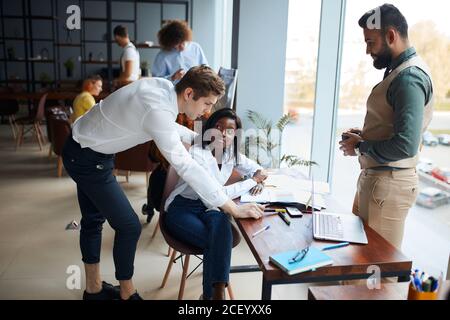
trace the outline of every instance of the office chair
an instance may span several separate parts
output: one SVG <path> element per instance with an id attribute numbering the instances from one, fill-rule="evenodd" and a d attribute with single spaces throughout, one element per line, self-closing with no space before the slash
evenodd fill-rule
<path id="1" fill-rule="evenodd" d="M 154 164 L 148 158 L 148 151 L 150 146 L 150 142 L 145 143 L 141 144 L 124 151 L 120 152 L 116 154 L 115 159 L 114 175 L 118 176 L 120 171 L 125 171 L 126 182 L 129 183 L 129 176 L 131 172 L 145 172 L 146 175 L 145 180 L 148 188 L 148 182 L 150 173 L 154 168 Z"/>
<path id="2" fill-rule="evenodd" d="M 35 116 L 18 118 L 14 122 L 17 126 L 19 128 L 17 137 L 16 146 L 16 151 L 23 143 L 23 139 L 25 134 L 29 132 L 34 133 L 39 145 L 40 150 L 42 151 L 42 148 L 45 141 L 44 135 L 40 127 L 44 119 L 45 105 L 48 93 L 45 93 L 40 99 Z"/>
<path id="3" fill-rule="evenodd" d="M 234 104 L 235 96 L 237 81 L 238 69 L 228 69 L 220 67 L 218 74 L 222 79 L 225 83 L 226 91 L 224 95 L 216 104 L 213 109 L 213 112 L 219 110 L 223 108 L 229 108 L 234 109 Z"/>

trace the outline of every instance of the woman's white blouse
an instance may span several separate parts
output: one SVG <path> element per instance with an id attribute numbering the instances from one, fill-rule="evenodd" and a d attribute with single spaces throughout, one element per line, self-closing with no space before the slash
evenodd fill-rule
<path id="1" fill-rule="evenodd" d="M 232 173 L 233 169 L 235 169 L 242 175 L 252 175 L 258 170 L 263 169 L 257 163 L 241 154 L 239 156 L 239 163 L 236 164 L 234 156 L 232 153 L 225 152 L 223 155 L 222 167 L 219 169 L 216 159 L 212 154 L 210 150 L 204 149 L 199 145 L 192 146 L 189 151 L 191 155 L 219 184 L 223 186 L 223 190 L 229 198 L 234 199 L 244 194 L 256 185 L 256 182 L 252 179 L 248 179 L 228 186 L 224 186 L 230 177 Z M 180 178 L 174 190 L 169 196 L 165 204 L 165 210 L 167 210 L 170 204 L 175 198 L 176 196 L 180 195 L 187 199 L 196 200 L 200 198 L 196 192 L 183 179 Z M 202 199 L 203 203 L 210 209 L 218 207 Z"/>

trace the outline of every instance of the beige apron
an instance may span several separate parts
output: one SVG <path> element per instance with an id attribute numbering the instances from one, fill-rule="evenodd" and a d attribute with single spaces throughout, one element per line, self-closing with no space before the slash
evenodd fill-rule
<path id="1" fill-rule="evenodd" d="M 400 250 L 403 237 L 405 219 L 417 196 L 418 178 L 416 170 L 419 154 L 413 157 L 385 164 L 380 164 L 368 155 L 363 155 L 358 158 L 362 171 L 358 181 L 353 212 L 358 215 L 372 228 Z M 362 134 L 363 140 L 376 141 L 383 141 L 391 139 L 394 134 L 394 114 L 393 107 L 387 102 L 387 92 L 393 80 L 405 69 L 415 66 L 421 69 L 431 77 L 428 68 L 421 58 L 416 56 L 402 64 L 374 88 L 367 102 L 367 113 Z M 426 130 L 432 118 L 433 110 L 433 99 L 425 106 L 422 133 Z M 398 168 L 402 168 L 405 170 L 393 171 L 379 171 L 370 169 L 384 166 Z"/>

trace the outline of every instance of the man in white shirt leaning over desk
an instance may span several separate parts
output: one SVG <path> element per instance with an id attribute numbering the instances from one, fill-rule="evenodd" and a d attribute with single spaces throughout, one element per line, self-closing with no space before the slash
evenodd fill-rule
<path id="1" fill-rule="evenodd" d="M 140 222 L 123 191 L 113 175 L 114 154 L 154 139 L 162 154 L 182 179 L 191 186 L 207 206 L 219 208 L 237 218 L 261 218 L 264 210 L 263 206 L 255 204 L 236 205 L 224 192 L 221 185 L 206 172 L 187 152 L 182 142 L 191 143 L 196 133 L 174 122 L 179 112 L 185 114 L 193 120 L 209 111 L 224 93 L 225 87 L 223 82 L 213 70 L 205 65 L 191 68 L 176 86 L 166 79 L 152 78 L 138 80 L 118 90 L 96 105 L 74 123 L 72 135 L 66 142 L 63 152 L 64 167 L 77 185 L 78 199 L 82 216 L 80 235 L 80 245 L 86 273 L 86 288 L 83 299 L 141 299 L 134 287 L 132 280 L 136 247 L 141 231 Z M 115 231 L 115 236 L 113 253 L 117 279 L 120 283 L 120 289 L 101 281 L 99 269 L 102 226 L 106 219 Z"/>

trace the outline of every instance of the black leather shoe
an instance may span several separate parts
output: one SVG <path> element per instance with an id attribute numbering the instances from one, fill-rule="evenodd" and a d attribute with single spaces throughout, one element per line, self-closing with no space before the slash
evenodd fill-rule
<path id="1" fill-rule="evenodd" d="M 100 292 L 92 294 L 85 291 L 84 290 L 83 296 L 83 300 L 120 300 L 120 287 L 118 286 L 114 286 L 104 281 L 102 283 L 102 289 Z"/>
<path id="2" fill-rule="evenodd" d="M 144 300 L 136 291 L 134 294 L 130 296 L 127 300 L 122 299 L 122 300 L 127 301 L 137 301 Z"/>
<path id="3" fill-rule="evenodd" d="M 145 204 L 142 207 L 142 214 L 147 216 L 147 217 L 146 221 L 149 225 L 155 213 L 154 212 L 154 208 Z"/>

